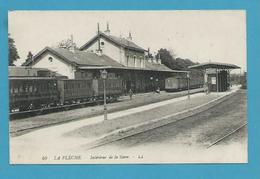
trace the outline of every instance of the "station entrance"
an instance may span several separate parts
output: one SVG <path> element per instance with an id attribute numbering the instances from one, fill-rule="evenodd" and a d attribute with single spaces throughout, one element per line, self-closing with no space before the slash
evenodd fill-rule
<path id="1" fill-rule="evenodd" d="M 214 74 L 206 74 L 207 81 L 209 90 L 213 92 L 223 92 L 228 90 L 230 86 L 230 82 L 229 78 L 230 80 L 229 74 L 226 70 L 222 70 L 220 71 L 219 71 Z"/>

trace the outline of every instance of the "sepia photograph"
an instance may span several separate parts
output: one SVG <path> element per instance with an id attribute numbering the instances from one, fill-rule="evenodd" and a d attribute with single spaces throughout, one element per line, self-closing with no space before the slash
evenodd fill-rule
<path id="1" fill-rule="evenodd" d="M 133 10 L 79 11 L 16 11 L 8 11 L 8 32 L 9 62 L 8 70 L 9 92 L 9 144 L 10 164 L 152 164 L 215 163 L 248 163 L 247 98 L 247 58 L 246 35 L 246 10 L 240 10 Z"/>

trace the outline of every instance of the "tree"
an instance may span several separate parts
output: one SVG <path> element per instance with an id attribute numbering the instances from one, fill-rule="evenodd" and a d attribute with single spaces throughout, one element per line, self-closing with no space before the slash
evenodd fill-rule
<path id="1" fill-rule="evenodd" d="M 63 40 L 62 41 L 58 43 L 58 47 L 61 48 L 68 49 L 75 48 L 73 49 L 78 49 L 77 45 L 76 44 L 75 42 L 74 44 L 72 37 L 71 39 L 67 39 Z"/>
<path id="2" fill-rule="evenodd" d="M 160 56 L 162 63 L 171 69 L 176 70 L 190 71 L 191 72 L 190 77 L 191 75 L 191 79 L 201 77 L 199 78 L 203 78 L 203 72 L 200 70 L 193 69 L 191 70 L 187 67 L 194 65 L 199 64 L 194 62 L 189 59 L 175 58 L 176 54 L 171 50 L 170 51 L 166 49 L 160 49 L 155 57 L 158 58 L 160 54 Z"/>
<path id="3" fill-rule="evenodd" d="M 20 59 L 19 54 L 18 56 L 17 48 L 16 48 L 14 39 L 10 37 L 10 34 L 8 34 L 8 38 L 9 54 L 9 66 L 14 66 L 14 62 L 18 60 L 16 59 Z"/>
<path id="4" fill-rule="evenodd" d="M 173 50 L 161 49 L 157 52 L 156 58 L 160 58 L 159 57 L 160 54 L 161 63 L 165 65 L 171 69 L 176 70 L 188 70 L 188 67 L 193 65 L 198 64 L 188 59 L 176 58 L 175 59 L 176 55 Z"/>

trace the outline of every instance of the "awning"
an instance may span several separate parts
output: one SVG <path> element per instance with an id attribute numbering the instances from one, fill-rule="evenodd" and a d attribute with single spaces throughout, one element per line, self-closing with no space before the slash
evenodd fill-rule
<path id="1" fill-rule="evenodd" d="M 187 68 L 192 69 L 206 69 L 210 68 L 223 69 L 240 69 L 240 67 L 236 65 L 232 64 L 225 63 L 213 62 L 206 62 L 208 63 L 203 63 L 196 65 L 190 66 Z"/>
<path id="2" fill-rule="evenodd" d="M 122 67 L 106 66 L 81 66 L 77 68 L 84 70 L 85 70 L 106 69 L 114 69 L 129 70 L 145 71 L 149 71 L 164 72 L 180 73 L 188 73 L 188 71 L 170 70 L 172 69 L 164 70 L 152 69 L 146 68 L 142 68 L 126 67 Z"/>

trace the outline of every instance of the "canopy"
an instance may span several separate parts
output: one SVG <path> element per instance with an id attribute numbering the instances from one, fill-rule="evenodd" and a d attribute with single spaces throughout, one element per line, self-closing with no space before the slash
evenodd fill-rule
<path id="1" fill-rule="evenodd" d="M 210 68 L 223 69 L 239 69 L 240 67 L 236 65 L 232 64 L 225 63 L 213 62 L 206 62 L 208 63 L 203 63 L 196 65 L 190 66 L 187 68 L 192 69 L 206 69 Z"/>

